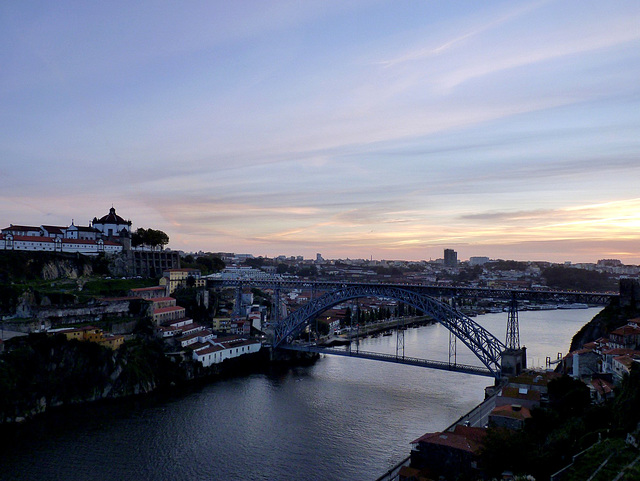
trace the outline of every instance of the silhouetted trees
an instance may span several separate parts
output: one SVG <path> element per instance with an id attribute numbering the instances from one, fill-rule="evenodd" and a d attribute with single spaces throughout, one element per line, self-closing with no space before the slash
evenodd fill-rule
<path id="1" fill-rule="evenodd" d="M 142 245 L 146 245 L 152 247 L 162 247 L 169 243 L 169 236 L 164 232 L 160 230 L 138 228 L 132 235 L 131 240 L 132 246 L 136 247 Z"/>

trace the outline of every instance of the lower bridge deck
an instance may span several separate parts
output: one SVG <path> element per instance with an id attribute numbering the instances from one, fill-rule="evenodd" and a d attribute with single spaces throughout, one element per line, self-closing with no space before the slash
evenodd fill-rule
<path id="1" fill-rule="evenodd" d="M 283 344 L 277 347 L 280 349 L 334 355 L 366 359 L 410 365 L 428 368 L 472 374 L 490 377 L 495 377 L 495 374 L 485 367 L 475 366 L 455 363 L 451 363 L 444 361 L 436 361 L 404 356 L 397 356 L 393 354 L 386 354 L 340 348 L 323 347 L 311 344 Z"/>

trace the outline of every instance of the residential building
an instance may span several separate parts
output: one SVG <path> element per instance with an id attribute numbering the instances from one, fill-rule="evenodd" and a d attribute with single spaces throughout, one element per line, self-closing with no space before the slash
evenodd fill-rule
<path id="1" fill-rule="evenodd" d="M 187 268 L 178 268 L 176 269 L 168 269 L 164 271 L 160 280 L 160 285 L 167 287 L 168 294 L 172 294 L 178 287 L 187 287 L 189 284 L 189 278 L 193 279 L 193 287 L 206 287 L 206 279 L 201 276 L 201 272 L 199 269 Z"/>
<path id="2" fill-rule="evenodd" d="M 139 288 L 134 288 L 129 291 L 129 296 L 138 297 L 149 300 L 166 297 L 166 286 L 151 286 L 153 287 Z"/>
<path id="3" fill-rule="evenodd" d="M 209 339 L 208 344 L 198 349 L 194 349 L 192 356 L 194 360 L 201 363 L 205 367 L 221 363 L 225 360 L 235 358 L 244 355 L 259 352 L 262 346 L 260 341 L 249 340 L 232 337 L 224 339 Z"/>
<path id="4" fill-rule="evenodd" d="M 78 328 L 66 328 L 48 331 L 51 334 L 55 334 L 59 333 L 64 335 L 69 340 L 74 340 L 92 342 L 99 344 L 114 350 L 120 347 L 124 342 L 124 336 L 120 335 L 107 335 L 99 328 L 92 326 L 85 326 Z"/>
<path id="5" fill-rule="evenodd" d="M 447 267 L 456 267 L 458 263 L 457 256 L 457 252 L 452 249 L 445 249 L 444 252 L 444 265 Z"/>
<path id="6" fill-rule="evenodd" d="M 522 429 L 526 420 L 532 416 L 529 408 L 516 404 L 508 404 L 506 405 L 496 406 L 489 415 L 489 426 L 500 427 L 516 431 Z"/>
<path id="7" fill-rule="evenodd" d="M 415 469 L 428 469 L 433 475 L 436 480 L 439 475 L 452 479 L 461 475 L 468 477 L 477 474 L 479 454 L 486 433 L 486 429 L 456 425 L 453 431 L 428 433 L 413 441 L 411 455 L 411 467 Z"/>
<path id="8" fill-rule="evenodd" d="M 167 323 L 167 322 L 182 319 L 184 319 L 186 311 L 184 307 L 178 306 L 171 306 L 169 307 L 158 308 L 153 310 L 153 321 L 155 325 L 159 325 Z"/>

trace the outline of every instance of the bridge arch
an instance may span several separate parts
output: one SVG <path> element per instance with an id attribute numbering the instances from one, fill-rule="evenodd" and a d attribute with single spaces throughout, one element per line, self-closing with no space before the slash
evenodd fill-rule
<path id="1" fill-rule="evenodd" d="M 334 306 L 348 300 L 365 297 L 384 297 L 391 298 L 412 306 L 430 316 L 443 325 L 470 349 L 495 377 L 499 377 L 501 368 L 500 362 L 502 353 L 506 347 L 501 341 L 488 331 L 468 317 L 444 303 L 424 294 L 405 288 L 389 285 L 345 285 L 313 300 L 293 312 L 275 326 L 274 347 L 291 342 L 317 315 Z"/>

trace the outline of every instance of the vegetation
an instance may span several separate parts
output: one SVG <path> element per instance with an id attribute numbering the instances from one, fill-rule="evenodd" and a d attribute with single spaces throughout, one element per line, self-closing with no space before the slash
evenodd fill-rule
<path id="1" fill-rule="evenodd" d="M 489 428 L 483 450 L 481 454 L 484 467 L 491 476 L 497 476 L 506 469 L 522 474 L 532 474 L 537 479 L 548 479 L 550 475 L 571 463 L 572 456 L 594 444 L 599 438 L 608 436 L 619 437 L 635 429 L 640 421 L 640 414 L 637 409 L 640 404 L 640 368 L 634 364 L 630 376 L 626 376 L 617 392 L 615 401 L 605 405 L 595 406 L 590 404 L 588 388 L 580 381 L 565 376 L 549 383 L 549 407 L 533 409 L 532 416 L 526 423 L 523 430 L 515 432 L 499 428 Z M 571 479 L 585 479 L 578 477 Z"/>
<path id="2" fill-rule="evenodd" d="M 542 275 L 546 280 L 547 285 L 552 288 L 567 290 L 594 291 L 615 291 L 617 287 L 617 281 L 611 278 L 608 274 L 604 273 L 574 268 L 559 266 L 552 266 L 542 270 Z"/>
<path id="3" fill-rule="evenodd" d="M 593 481 L 609 481 L 616 478 L 621 471 L 626 471 L 625 476 L 622 480 L 633 480 L 640 479 L 640 464 L 636 463 L 633 467 L 627 468 L 638 455 L 637 451 L 626 444 L 623 439 L 616 438 L 612 439 L 607 439 L 602 442 L 595 445 L 578 458 L 572 467 L 568 470 L 562 481 L 583 481 L 589 479 Z M 597 474 L 592 478 L 591 477 L 597 470 Z"/>
<path id="4" fill-rule="evenodd" d="M 495 271 L 507 271 L 511 270 L 518 271 L 525 271 L 528 266 L 528 262 L 523 262 L 512 260 L 502 260 L 500 259 L 485 265 L 489 270 Z"/>
<path id="5" fill-rule="evenodd" d="M 163 247 L 169 243 L 169 236 L 164 232 L 160 230 L 139 228 L 132 234 L 131 243 L 134 247 L 142 245 L 153 247 Z"/>
<path id="6" fill-rule="evenodd" d="M 217 256 L 210 254 L 203 255 L 195 257 L 191 255 L 184 256 L 181 260 L 181 266 L 184 268 L 192 268 L 199 269 L 204 276 L 212 273 L 219 272 L 225 268 L 224 262 Z"/>
<path id="7" fill-rule="evenodd" d="M 205 306 L 202 300 L 202 296 L 201 291 L 194 287 L 186 287 L 182 288 L 178 288 L 173 292 L 172 297 L 176 299 L 176 304 L 185 308 L 187 316 L 193 319 L 195 322 L 203 324 L 210 324 L 210 320 L 212 316 L 212 309 Z M 211 294 L 215 296 L 215 292 Z M 214 303 L 210 302 L 210 306 Z"/>

